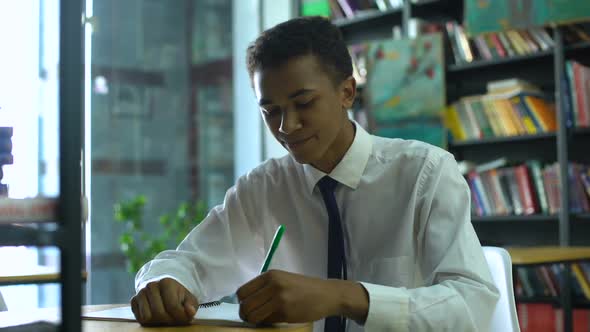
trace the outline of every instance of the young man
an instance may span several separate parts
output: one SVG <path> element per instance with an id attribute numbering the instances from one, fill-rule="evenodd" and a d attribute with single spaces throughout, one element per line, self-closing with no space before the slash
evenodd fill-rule
<path id="1" fill-rule="evenodd" d="M 451 153 L 421 142 L 372 136 L 346 116 L 353 103 L 356 90 L 350 57 L 338 29 L 324 18 L 294 18 L 265 32 L 248 48 L 247 61 L 253 86 L 265 123 L 275 137 L 289 152 L 288 156 L 267 161 L 243 177 L 228 191 L 223 205 L 214 208 L 205 220 L 186 237 L 176 250 L 163 252 L 141 269 L 136 278 L 137 295 L 130 301 L 136 317 L 143 325 L 188 323 L 195 313 L 196 305 L 238 292 L 241 318 L 252 323 L 293 322 L 316 322 L 314 331 L 351 331 L 466 331 L 487 329 L 498 296 L 477 237 L 470 222 L 470 192 Z M 274 270 L 257 276 L 276 227 L 285 224 L 285 233 L 271 265 Z"/>

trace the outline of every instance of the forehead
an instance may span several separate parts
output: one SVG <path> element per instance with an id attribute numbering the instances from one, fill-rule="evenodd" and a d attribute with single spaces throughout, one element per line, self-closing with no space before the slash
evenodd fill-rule
<path id="1" fill-rule="evenodd" d="M 309 55 L 291 58 L 280 66 L 256 70 L 253 75 L 253 84 L 255 92 L 258 98 L 280 98 L 288 95 L 294 91 L 304 88 L 311 89 L 320 89 L 331 84 L 330 78 L 315 56 Z"/>

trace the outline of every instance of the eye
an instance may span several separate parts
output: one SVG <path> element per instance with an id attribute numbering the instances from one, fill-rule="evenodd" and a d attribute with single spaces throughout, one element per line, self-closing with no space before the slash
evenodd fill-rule
<path id="1" fill-rule="evenodd" d="M 311 107 L 315 101 L 315 99 L 310 99 L 310 100 L 303 102 L 297 102 L 295 103 L 295 107 L 299 109 L 305 109 Z"/>

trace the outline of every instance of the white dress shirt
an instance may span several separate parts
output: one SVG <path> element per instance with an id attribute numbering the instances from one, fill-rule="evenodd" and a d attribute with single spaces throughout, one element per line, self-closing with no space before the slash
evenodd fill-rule
<path id="1" fill-rule="evenodd" d="M 359 281 L 369 294 L 369 312 L 363 327 L 348 319 L 346 331 L 422 331 L 470 331 L 487 330 L 498 296 L 478 239 L 470 221 L 470 191 L 452 155 L 444 150 L 418 141 L 383 138 L 371 135 L 355 123 L 357 129 L 353 143 L 341 161 L 329 175 L 340 183 L 335 192 L 342 221 L 349 280 Z M 316 184 L 326 174 L 309 165 L 302 165 L 289 156 L 269 160 L 239 179 L 234 187 L 228 190 L 223 204 L 212 209 L 207 218 L 191 231 L 176 250 L 164 251 L 142 267 L 136 277 L 136 290 L 143 288 L 148 282 L 168 277 L 174 278 L 189 290 L 203 303 L 234 293 L 242 284 L 257 276 L 278 225 L 285 224 L 285 233 L 269 268 L 323 278 L 327 276 L 328 214 Z M 314 331 L 323 331 L 323 320 L 315 323 Z"/>

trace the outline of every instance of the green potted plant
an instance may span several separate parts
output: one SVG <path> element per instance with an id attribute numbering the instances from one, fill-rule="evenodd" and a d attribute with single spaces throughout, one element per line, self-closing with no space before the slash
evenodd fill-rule
<path id="1" fill-rule="evenodd" d="M 208 211 L 202 200 L 192 204 L 182 202 L 174 213 L 162 215 L 158 220 L 164 232 L 147 232 L 144 228 L 143 217 L 145 204 L 148 201 L 144 195 L 139 195 L 127 201 L 117 203 L 114 207 L 114 216 L 116 221 L 124 224 L 124 229 L 119 238 L 120 247 L 127 260 L 127 269 L 132 274 L 136 274 L 142 266 L 160 252 L 178 245 L 190 231 L 206 217 Z"/>

